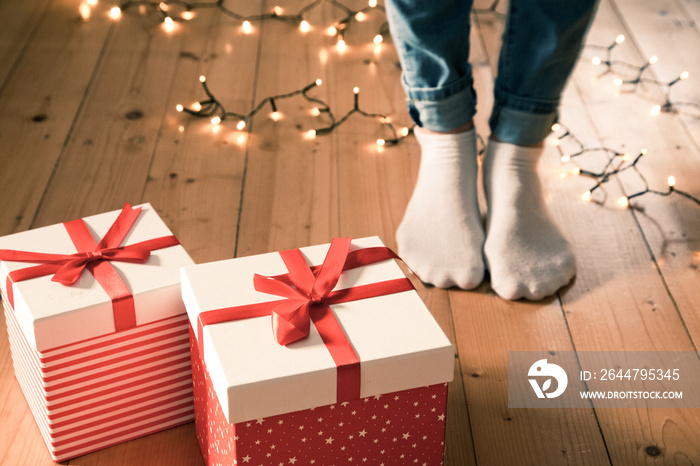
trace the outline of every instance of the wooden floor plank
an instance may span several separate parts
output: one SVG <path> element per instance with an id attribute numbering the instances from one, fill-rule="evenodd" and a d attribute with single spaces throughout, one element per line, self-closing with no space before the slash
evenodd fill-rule
<path id="1" fill-rule="evenodd" d="M 168 96 L 184 35 L 164 33 L 158 25 L 160 21 L 158 15 L 141 15 L 134 9 L 124 12 L 121 20 L 115 24 L 113 34 L 104 52 L 105 56 L 96 70 L 93 85 L 86 96 L 86 103 L 81 109 L 70 138 L 65 145 L 33 226 L 40 226 L 120 208 L 126 201 L 137 205 L 143 191 L 164 113 L 168 110 Z"/>
<path id="2" fill-rule="evenodd" d="M 314 117 L 309 113 L 315 105 L 299 96 L 275 102 L 283 117 L 278 121 L 272 121 L 269 116 L 273 109 L 268 103 L 249 123 L 251 133 L 248 143 L 247 166 L 237 250 L 237 255 L 241 256 L 328 242 L 338 234 L 336 181 L 337 169 L 335 156 L 329 149 L 329 138 L 306 139 L 303 132 L 325 124 L 323 116 Z M 268 97 L 297 91 L 321 78 L 324 84 L 311 90 L 308 95 L 327 101 L 329 93 L 328 77 L 330 73 L 319 56 L 327 47 L 327 39 L 318 28 L 305 35 L 298 32 L 295 25 L 276 21 L 267 21 L 254 33 L 262 35 L 261 57 L 256 77 L 257 86 L 253 101 L 244 108 L 246 112 Z M 313 11 L 317 24 L 330 22 L 334 12 L 324 7 Z M 286 6 L 291 11 L 297 11 L 304 3 L 299 1 Z M 284 37 L 285 47 L 280 47 L 280 37 Z"/>
<path id="3" fill-rule="evenodd" d="M 655 79 L 665 84 L 653 89 L 655 98 L 654 104 L 664 104 L 665 98 L 666 84 L 680 77 L 683 72 L 688 72 L 688 78 L 673 85 L 670 96 L 672 102 L 688 102 L 694 105 L 685 107 L 680 105 L 675 108 L 688 133 L 693 137 L 696 147 L 700 147 L 700 97 L 697 92 L 700 75 L 700 63 L 698 63 L 696 50 L 700 45 L 700 28 L 689 12 L 698 11 L 697 5 L 685 8 L 676 0 L 668 0 L 641 3 L 627 0 L 611 1 L 612 6 L 619 14 L 628 29 L 631 42 L 638 47 L 641 57 L 631 63 L 642 63 L 650 57 L 655 55 L 658 59 L 643 76 Z M 620 47 L 621 51 L 632 47 Z"/>
<path id="4" fill-rule="evenodd" d="M 5 206 L 0 212 L 0 235 L 27 229 L 30 225 L 34 215 L 83 99 L 83 95 L 89 86 L 93 71 L 110 30 L 110 25 L 103 17 L 84 24 L 76 21 L 76 12 L 66 6 L 67 2 L 55 2 L 37 27 L 37 32 L 0 95 L 0 158 L 2 165 L 0 172 L 0 194 Z M 8 63 L 2 69 L 9 69 L 12 65 Z"/>
<path id="5" fill-rule="evenodd" d="M 36 31 L 37 25 L 42 19 L 52 0 L 32 0 L 34 1 L 10 2 L 4 2 L 0 4 L 0 65 L 0 91 L 2 90 L 8 78 L 14 70 L 17 63 L 21 59 L 26 46 L 32 39 Z"/>
<path id="6" fill-rule="evenodd" d="M 621 127 L 621 121 L 625 121 L 624 134 L 649 151 L 639 166 L 652 189 L 667 192 L 667 177 L 672 174 L 676 179 L 676 187 L 700 199 L 700 99 L 690 78 L 675 85 L 671 100 L 690 101 L 696 99 L 699 105 L 696 118 L 683 113 L 664 113 L 655 117 L 644 115 L 650 106 L 647 97 L 663 103 L 665 89 L 652 85 L 625 97 L 625 106 L 612 109 L 598 109 L 596 116 L 604 127 Z M 680 196 L 663 197 L 649 195 L 633 200 L 634 214 L 641 225 L 653 255 L 696 347 L 700 346 L 700 312 L 692 297 L 700 277 L 700 206 Z M 673 79 L 683 70 L 688 70 L 691 76 L 700 76 L 700 67 L 686 50 L 700 48 L 700 36 L 695 28 L 685 21 L 684 11 L 675 7 L 675 2 L 665 2 L 658 5 L 639 5 L 617 0 L 615 5 L 625 19 L 632 41 L 640 48 L 620 47 L 618 55 L 625 60 L 634 61 L 653 53 L 659 55 L 659 61 L 653 67 L 654 74 L 662 81 Z M 627 195 L 644 188 L 638 176 L 626 176 L 622 178 Z M 601 23 L 599 37 L 617 26 Z M 641 115 L 641 118 L 623 120 L 623 116 L 629 114 Z M 680 43 L 684 44 L 679 53 L 674 53 Z M 596 88 L 591 88 L 591 92 L 583 96 L 588 99 Z M 593 71 L 583 67 L 581 71 Z M 608 84 L 604 80 L 600 86 Z"/>
<path id="7" fill-rule="evenodd" d="M 247 133 L 236 130 L 237 121 L 225 120 L 216 134 L 208 118 L 197 118 L 175 110 L 177 104 L 189 106 L 194 102 L 207 99 L 198 76 L 206 76 L 209 88 L 228 110 L 247 109 L 255 86 L 255 69 L 249 65 L 257 60 L 260 37 L 256 35 L 247 36 L 241 32 L 239 22 L 213 11 L 201 14 L 192 22 L 182 25 L 183 43 L 159 134 L 157 146 L 141 201 L 151 202 L 197 263 L 230 258 L 234 256 L 247 145 Z"/>
<path id="8" fill-rule="evenodd" d="M 695 347 L 675 303 L 658 271 L 658 266 L 647 250 L 647 229 L 641 231 L 632 211 L 618 208 L 614 201 L 623 194 L 618 183 L 608 183 L 606 187 L 608 198 L 605 204 L 580 204 L 575 210 L 556 209 L 563 222 L 573 227 L 570 231 L 577 256 L 584 268 L 578 275 L 575 284 L 562 297 L 573 340 L 578 351 L 603 350 L 694 351 Z M 665 140 L 666 148 L 655 145 L 654 137 L 661 137 L 648 122 L 649 113 L 638 111 L 639 102 L 637 96 L 624 94 L 617 96 L 601 87 L 602 79 L 594 81 L 589 62 L 581 61 L 574 74 L 575 92 L 566 93 L 561 119 L 588 145 L 614 145 L 631 152 L 649 143 L 649 148 L 668 152 L 667 146 L 675 147 L 673 139 Z M 602 409 L 596 411 L 614 465 L 656 460 L 647 453 L 649 446 L 658 447 L 662 452 L 657 461 L 670 461 L 678 456 L 697 461 L 700 457 L 697 444 L 686 442 L 700 427 L 700 418 L 694 410 L 683 409 L 613 410 Z M 622 27 L 608 3 L 602 2 L 588 40 L 597 43 L 607 37 L 615 37 Z M 567 190 L 572 197 L 590 188 L 592 181 L 581 176 L 558 181 L 569 185 Z M 619 113 L 619 109 L 628 109 L 624 117 Z M 550 170 L 556 170 L 556 163 L 552 161 Z"/>

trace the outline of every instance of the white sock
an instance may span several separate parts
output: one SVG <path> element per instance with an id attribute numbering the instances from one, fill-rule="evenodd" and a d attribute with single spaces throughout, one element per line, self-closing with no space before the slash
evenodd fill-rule
<path id="1" fill-rule="evenodd" d="M 489 140 L 484 162 L 484 184 L 488 205 L 487 235 L 484 250 L 487 265 L 490 271 L 492 289 L 502 297 L 511 300 L 522 298 L 537 300 L 553 294 L 560 288 L 570 282 L 575 273 L 575 260 L 570 247 L 548 214 L 536 166 L 544 149 L 525 147 Z"/>
<path id="2" fill-rule="evenodd" d="M 400 255 L 422 281 L 444 288 L 455 286 L 464 289 L 471 289 L 479 285 L 483 279 L 484 269 L 482 250 L 484 234 L 477 202 L 477 154 L 475 130 L 454 134 L 438 134 L 425 132 L 418 128 L 415 133 L 422 150 L 418 180 L 396 235 Z"/>

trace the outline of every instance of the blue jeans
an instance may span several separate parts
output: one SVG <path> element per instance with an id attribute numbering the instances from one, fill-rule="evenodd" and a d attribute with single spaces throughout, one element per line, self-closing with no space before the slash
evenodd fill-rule
<path id="1" fill-rule="evenodd" d="M 548 135 L 556 118 L 561 94 L 582 48 L 582 43 L 596 9 L 597 0 L 511 0 L 498 63 L 498 74 L 494 87 L 494 105 L 489 122 L 492 134 L 502 141 L 520 145 L 537 144 Z M 471 121 L 476 112 L 476 97 L 469 58 L 471 0 L 386 0 L 386 10 L 392 36 L 402 64 L 402 83 L 407 96 L 409 113 L 417 125 L 435 131 L 451 130 Z"/>

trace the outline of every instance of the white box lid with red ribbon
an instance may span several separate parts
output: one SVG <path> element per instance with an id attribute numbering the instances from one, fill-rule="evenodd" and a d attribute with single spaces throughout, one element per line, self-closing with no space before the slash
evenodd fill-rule
<path id="1" fill-rule="evenodd" d="M 0 238 L 0 288 L 6 303 L 10 305 L 30 346 L 37 351 L 43 351 L 185 313 L 181 299 L 179 268 L 194 263 L 149 203 L 132 209 L 127 203 L 123 209 L 18 233 Z"/>
<path id="2" fill-rule="evenodd" d="M 334 243 L 197 265 L 182 268 L 182 291 L 190 322 L 223 411 L 229 422 L 236 423 L 341 402 L 451 381 L 453 377 L 454 352 L 451 344 L 402 271 L 391 252 L 378 237 L 357 239 L 334 239 Z"/>

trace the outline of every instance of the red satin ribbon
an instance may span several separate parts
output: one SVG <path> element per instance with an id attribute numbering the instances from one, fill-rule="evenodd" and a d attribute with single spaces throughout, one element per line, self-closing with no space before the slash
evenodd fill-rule
<path id="1" fill-rule="evenodd" d="M 52 280 L 68 286 L 73 285 L 78 279 L 85 268 L 89 270 L 108 295 L 112 301 L 116 332 L 136 326 L 136 318 L 133 297 L 130 291 L 109 261 L 144 263 L 150 256 L 151 251 L 178 245 L 178 240 L 173 236 L 161 237 L 122 247 L 119 246 L 133 226 L 141 211 L 141 207 L 134 209 L 127 203 L 109 230 L 98 244 L 95 240 L 84 221 L 80 219 L 63 224 L 78 252 L 73 254 L 52 254 L 10 250 L 0 250 L 0 260 L 40 263 L 40 265 L 14 271 L 8 274 L 6 284 L 8 302 L 14 308 L 12 284 L 21 281 L 53 274 Z"/>
<path id="2" fill-rule="evenodd" d="M 360 398 L 360 361 L 329 305 L 412 290 L 413 286 L 407 278 L 395 279 L 332 292 L 343 271 L 398 257 L 394 252 L 385 247 L 372 247 L 349 252 L 351 238 L 336 239 L 332 242 L 322 266 L 311 267 L 307 264 L 300 250 L 296 249 L 279 252 L 290 274 L 268 277 L 255 274 L 254 285 L 256 290 L 286 298 L 270 302 L 224 308 L 200 313 L 198 317 L 198 343 L 202 352 L 203 327 L 212 324 L 255 317 L 272 316 L 273 336 L 279 344 L 286 345 L 309 336 L 310 321 L 313 321 L 337 368 L 337 402 Z"/>

